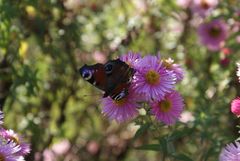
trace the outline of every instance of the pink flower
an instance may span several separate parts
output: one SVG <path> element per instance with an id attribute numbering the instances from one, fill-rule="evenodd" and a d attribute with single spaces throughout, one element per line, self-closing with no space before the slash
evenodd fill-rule
<path id="1" fill-rule="evenodd" d="M 156 100 L 158 101 L 164 98 L 165 94 L 170 93 L 173 89 L 176 82 L 176 76 L 173 71 L 166 70 L 166 69 L 161 61 L 155 56 L 146 56 L 138 61 L 137 60 L 136 67 L 136 71 L 133 82 L 134 88 L 139 95 L 143 95 L 147 101 Z"/>
<path id="2" fill-rule="evenodd" d="M 100 145 L 95 141 L 89 141 L 91 142 L 87 143 L 87 147 L 86 148 L 89 153 L 93 155 L 95 155 L 99 152 L 100 148 Z"/>
<path id="3" fill-rule="evenodd" d="M 210 13 L 218 4 L 218 0 L 192 0 L 191 7 L 191 11 L 192 9 L 193 13 L 195 13 L 203 17 Z"/>
<path id="4" fill-rule="evenodd" d="M 231 55 L 232 52 L 230 48 L 224 47 L 226 48 L 222 48 L 222 50 L 221 50 L 225 56 Z"/>
<path id="5" fill-rule="evenodd" d="M 240 84 L 240 63 L 237 63 L 237 73 L 236 74 L 238 78 Z"/>
<path id="6" fill-rule="evenodd" d="M 209 50 L 214 51 L 215 51 L 219 50 L 221 46 L 224 42 L 227 37 L 227 24 L 224 22 L 218 19 L 216 19 L 210 22 L 201 24 L 198 29 L 198 35 L 201 43 L 206 46 Z"/>
<path id="7" fill-rule="evenodd" d="M 57 143 L 53 144 L 52 149 L 53 152 L 58 155 L 63 155 L 67 153 L 69 151 L 70 147 L 71 146 L 69 141 L 65 139 L 66 140 L 63 140 Z"/>
<path id="8" fill-rule="evenodd" d="M 133 68 L 135 68 L 135 65 L 137 61 L 141 59 L 141 58 L 140 54 L 131 52 L 129 52 L 126 54 L 121 56 L 120 59 L 121 60 L 123 61 Z"/>
<path id="9" fill-rule="evenodd" d="M 231 112 L 237 116 L 240 116 L 240 97 L 239 97 L 235 99 L 231 102 Z"/>
<path id="10" fill-rule="evenodd" d="M 171 93 L 166 95 L 164 99 L 160 101 L 151 103 L 152 111 L 155 116 L 157 120 L 161 121 L 168 125 L 172 125 L 173 124 L 180 118 L 180 114 L 182 113 L 184 104 L 183 101 L 183 100 L 179 93 L 175 91 L 174 91 Z"/>
<path id="11" fill-rule="evenodd" d="M 173 71 L 173 72 L 176 76 L 176 81 L 179 82 L 183 79 L 184 75 L 184 71 L 182 67 L 178 64 L 174 64 L 174 60 L 170 58 L 166 59 L 163 61 L 163 63 L 166 68 L 167 69 Z"/>
<path id="12" fill-rule="evenodd" d="M 48 149 L 46 149 L 44 150 L 42 155 L 44 159 L 42 160 L 47 161 L 57 161 L 57 157 L 52 150 Z"/>
<path id="13" fill-rule="evenodd" d="M 233 143 L 228 144 L 225 148 L 222 149 L 222 150 L 219 157 L 219 161 L 239 161 L 240 159 L 240 143 L 236 141 Z"/>
<path id="14" fill-rule="evenodd" d="M 136 102 L 138 99 L 137 95 L 130 87 L 129 92 L 129 94 L 125 97 L 119 100 L 113 100 L 112 98 L 108 97 L 102 99 L 102 113 L 106 116 L 111 120 L 115 120 L 120 123 L 131 119 L 135 117 L 138 113 L 137 108 L 138 106 Z"/>

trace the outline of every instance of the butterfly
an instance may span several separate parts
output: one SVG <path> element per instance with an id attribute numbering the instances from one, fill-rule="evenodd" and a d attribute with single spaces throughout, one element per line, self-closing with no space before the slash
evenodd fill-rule
<path id="1" fill-rule="evenodd" d="M 113 100 L 120 100 L 128 95 L 128 89 L 130 86 L 135 70 L 128 65 L 124 62 L 119 59 L 115 59 L 117 60 L 110 60 L 104 64 L 99 63 L 92 65 L 86 65 L 86 64 L 79 69 L 79 72 L 83 79 L 87 81 L 99 89 L 105 92 L 103 96 L 104 97 L 110 96 Z"/>

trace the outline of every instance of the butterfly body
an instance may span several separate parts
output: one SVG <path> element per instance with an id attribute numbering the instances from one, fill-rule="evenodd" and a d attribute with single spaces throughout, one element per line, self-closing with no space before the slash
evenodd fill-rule
<path id="1" fill-rule="evenodd" d="M 128 89 L 130 85 L 131 81 L 132 78 L 135 72 L 133 68 L 132 68 L 124 62 L 119 59 L 115 59 L 117 60 L 111 60 L 104 64 L 96 63 L 98 64 L 92 65 L 85 65 L 79 69 L 79 71 L 82 77 L 87 81 L 105 92 L 103 97 L 105 97 L 109 96 L 114 100 L 119 100 L 127 96 L 128 94 Z"/>

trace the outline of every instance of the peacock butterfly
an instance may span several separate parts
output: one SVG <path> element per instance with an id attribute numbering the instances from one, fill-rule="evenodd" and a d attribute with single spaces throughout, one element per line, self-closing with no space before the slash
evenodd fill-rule
<path id="1" fill-rule="evenodd" d="M 82 66 L 79 70 L 80 75 L 87 81 L 105 92 L 103 97 L 105 97 L 109 96 L 114 100 L 120 100 L 128 95 L 128 89 L 130 85 L 132 79 L 135 72 L 136 71 L 124 62 L 119 59 L 115 59 L 117 60 L 111 60 L 103 64 L 98 63 L 93 65 L 86 65 Z"/>

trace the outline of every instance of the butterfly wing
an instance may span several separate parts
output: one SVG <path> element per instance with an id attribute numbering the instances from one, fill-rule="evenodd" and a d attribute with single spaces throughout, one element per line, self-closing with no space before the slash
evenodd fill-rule
<path id="1" fill-rule="evenodd" d="M 100 63 L 93 65 L 85 65 L 79 69 L 79 71 L 82 77 L 87 81 L 98 88 L 106 92 L 105 93 L 103 97 L 111 96 L 110 97 L 115 100 L 119 100 L 125 97 L 128 93 L 128 89 L 130 85 L 131 81 L 132 78 L 135 72 L 133 68 L 132 68 L 124 62 L 119 59 L 115 59 L 117 60 L 111 60 L 104 64 L 100 64 Z"/>
<path id="2" fill-rule="evenodd" d="M 107 62 L 104 66 L 105 66 L 105 70 L 107 75 L 107 87 L 105 92 L 104 97 L 109 96 L 113 99 L 116 100 L 118 100 L 124 97 L 128 94 L 128 89 L 130 85 L 131 81 L 132 78 L 135 72 L 133 68 L 132 68 L 124 62 L 119 59 L 115 59 L 117 60 L 112 60 Z M 109 68 L 109 65 L 111 70 L 107 69 Z"/>
<path id="3" fill-rule="evenodd" d="M 96 87 L 104 91 L 105 91 L 107 82 L 107 79 L 105 71 L 104 66 L 103 64 L 98 63 L 94 65 L 86 65 L 82 66 L 79 70 L 80 75 L 87 81 Z"/>

